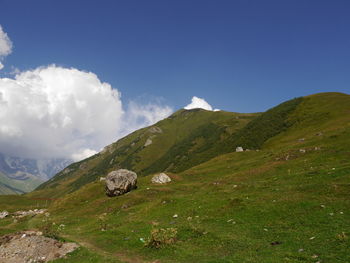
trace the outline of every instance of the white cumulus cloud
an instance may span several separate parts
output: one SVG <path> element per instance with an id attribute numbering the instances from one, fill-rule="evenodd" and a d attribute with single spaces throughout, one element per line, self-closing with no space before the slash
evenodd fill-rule
<path id="1" fill-rule="evenodd" d="M 121 99 L 121 95 L 118 90 L 112 88 L 110 84 L 102 82 L 94 73 L 81 71 L 74 68 L 64 68 L 53 65 L 19 73 L 13 78 L 0 78 L 0 150 L 9 155 L 36 158 L 69 158 L 75 160 L 79 160 L 94 154 L 105 146 L 113 142 L 125 134 L 143 126 L 149 125 L 169 115 L 173 111 L 169 107 L 155 104 L 141 105 L 132 102 L 124 111 Z"/>
<path id="2" fill-rule="evenodd" d="M 131 130 L 135 130 L 155 123 L 160 120 L 170 115 L 173 111 L 171 107 L 165 105 L 161 105 L 155 102 L 146 104 L 145 105 L 141 104 L 131 101 L 128 106 L 125 116 L 126 122 L 131 128 L 125 127 L 124 134 L 127 134 L 131 132 Z"/>
<path id="3" fill-rule="evenodd" d="M 204 109 L 210 111 L 221 111 L 218 109 L 213 109 L 213 108 L 205 99 L 194 96 L 193 96 L 191 101 L 192 102 L 183 108 L 187 110 L 199 108 L 201 109 Z"/>
<path id="4" fill-rule="evenodd" d="M 2 63 L 3 59 L 12 52 L 12 43 L 8 36 L 3 30 L 1 24 L 0 27 L 0 71 L 4 66 Z"/>

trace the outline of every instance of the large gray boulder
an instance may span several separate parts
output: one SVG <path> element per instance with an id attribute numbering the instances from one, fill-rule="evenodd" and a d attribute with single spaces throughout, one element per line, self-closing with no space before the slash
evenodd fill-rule
<path id="1" fill-rule="evenodd" d="M 137 188 L 137 174 L 134 172 L 124 169 L 118 169 L 120 170 L 113 171 L 111 172 L 107 175 L 105 180 L 106 184 L 105 189 L 107 196 L 111 196 L 110 197 L 122 195 L 132 190 Z"/>
<path id="2" fill-rule="evenodd" d="M 151 180 L 152 183 L 163 184 L 170 182 L 171 182 L 171 178 L 167 175 L 164 173 L 159 173 L 161 174 L 154 175 Z"/>

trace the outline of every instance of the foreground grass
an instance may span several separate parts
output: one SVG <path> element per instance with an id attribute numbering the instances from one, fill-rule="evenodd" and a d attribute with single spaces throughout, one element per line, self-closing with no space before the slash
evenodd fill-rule
<path id="1" fill-rule="evenodd" d="M 234 153 L 222 156 L 173 177 L 173 182 L 165 186 L 155 186 L 150 183 L 150 177 L 140 178 L 138 189 L 123 196 L 112 198 L 105 197 L 103 183 L 94 182 L 52 204 L 50 208 L 50 220 L 65 227 L 60 234 L 78 242 L 90 249 L 76 252 L 62 262 L 112 262 L 151 262 L 157 260 L 163 262 L 349 262 L 350 215 L 348 211 L 350 206 L 350 164 L 345 157 L 349 154 L 345 147 L 335 151 L 325 145 L 322 150 L 300 153 L 295 149 L 293 161 L 276 160 L 293 150 L 273 152 L 269 151 Z M 178 232 L 178 240 L 175 245 L 165 247 L 160 249 L 146 248 L 141 240 L 146 239 L 153 228 L 166 228 L 175 227 Z M 37 216 L 21 223 L 11 223 L 8 229 L 29 228 L 38 228 L 42 223 L 43 218 Z"/>

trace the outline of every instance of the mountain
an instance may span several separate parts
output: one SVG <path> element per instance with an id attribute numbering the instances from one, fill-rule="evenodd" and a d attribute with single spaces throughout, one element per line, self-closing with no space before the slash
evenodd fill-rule
<path id="1" fill-rule="evenodd" d="M 72 164 L 32 192 L 21 196 L 0 196 L 1 206 L 9 211 L 47 206 L 50 216 L 40 215 L 15 222 L 10 217 L 1 221 L 0 235 L 25 229 L 50 229 L 60 237 L 80 243 L 83 247 L 65 258 L 64 262 L 260 262 L 350 262 L 349 248 L 350 196 L 350 95 L 338 93 L 321 93 L 287 101 L 263 113 L 245 114 L 196 110 L 187 111 L 181 110 L 168 118 L 152 126 L 137 131 L 106 147 L 104 151 L 83 161 Z M 98 178 L 119 167 L 132 169 L 138 172 L 138 188 L 124 195 L 112 198 L 105 195 L 105 183 Z M 166 171 L 173 181 L 165 185 L 157 185 L 150 182 L 155 171 Z M 160 247 L 144 247 L 152 237 L 160 242 Z M 237 145 L 245 148 L 245 152 L 235 152 Z M 167 244 L 170 239 L 176 243 Z"/>
<path id="2" fill-rule="evenodd" d="M 72 162 L 64 159 L 52 159 L 42 160 L 14 157 L 10 156 L 0 153 L 0 182 L 1 186 L 0 190 L 0 194 L 17 193 L 23 193 L 32 191 L 36 187 L 56 174 Z"/>
<path id="3" fill-rule="evenodd" d="M 56 196 L 77 190 L 82 186 L 90 182 L 95 181 L 98 177 L 106 175 L 111 170 L 123 167 L 135 171 L 140 175 L 146 175 L 157 172 L 165 171 L 178 172 L 208 160 L 218 154 L 217 150 L 213 146 L 217 143 L 226 139 L 253 119 L 260 114 L 249 114 L 233 113 L 221 111 L 208 111 L 200 109 L 193 110 L 179 110 L 169 117 L 149 127 L 138 130 L 110 145 L 105 147 L 99 154 L 77 163 L 71 165 L 51 179 L 46 182 L 37 188 L 37 190 L 50 190 L 45 194 Z M 233 147 L 231 151 L 236 150 Z"/>
<path id="4" fill-rule="evenodd" d="M 19 179 L 12 178 L 2 173 L 0 173 L 0 195 L 11 194 L 21 194 L 29 192 L 36 188 L 36 187 L 44 182 L 44 181 L 32 175 L 26 175 L 26 176 Z"/>
<path id="5" fill-rule="evenodd" d="M 200 109 L 188 110 L 179 110 L 169 117 L 149 127 L 138 130 L 114 143 L 108 146 L 100 153 L 77 163 L 72 164 L 36 189 L 41 194 L 57 196 L 74 191 L 115 169 L 122 168 L 133 170 L 142 176 L 153 174 L 159 172 L 168 172 L 179 173 L 222 154 L 233 152 L 239 146 L 251 150 L 259 150 L 275 140 L 285 136 L 290 133 L 302 137 L 308 135 L 300 132 L 305 130 L 309 132 L 313 127 L 315 133 L 323 126 L 329 128 L 333 122 L 338 121 L 345 116 L 337 111 L 344 108 L 349 99 L 348 95 L 337 93 L 322 93 L 293 99 L 280 104 L 263 113 L 255 113 L 247 114 L 218 111 L 208 111 Z M 283 145 L 283 142 L 278 141 L 278 145 Z M 297 140 L 294 136 L 292 140 Z"/>

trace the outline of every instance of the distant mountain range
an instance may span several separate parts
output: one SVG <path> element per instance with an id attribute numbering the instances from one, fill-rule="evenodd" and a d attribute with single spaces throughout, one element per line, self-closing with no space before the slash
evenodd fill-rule
<path id="1" fill-rule="evenodd" d="M 28 192 L 32 190 L 40 184 L 46 181 L 63 169 L 71 163 L 71 161 L 66 159 L 48 159 L 44 160 L 30 159 L 9 156 L 0 152 L 0 194 L 6 194 L 21 193 Z"/>

